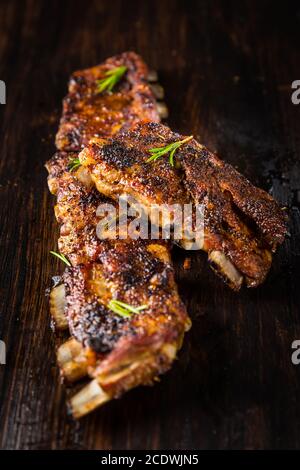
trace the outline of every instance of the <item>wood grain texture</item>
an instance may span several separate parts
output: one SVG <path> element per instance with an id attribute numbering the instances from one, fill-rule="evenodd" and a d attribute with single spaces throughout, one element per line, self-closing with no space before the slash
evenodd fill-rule
<path id="1" fill-rule="evenodd" d="M 7 449 L 67 449 L 300 448 L 300 368 L 291 364 L 291 342 L 300 338 L 299 197 L 300 107 L 292 105 L 290 83 L 300 77 L 300 3 L 284 2 L 277 8 L 272 1 L 126 1 L 44 1 L 0 1 L 0 78 L 7 84 L 7 104 L 0 106 L 0 132 L 1 296 L 0 338 L 7 343 L 7 364 L 0 367 L 0 447 Z M 51 277 L 62 269 L 60 262 L 49 255 L 49 250 L 56 248 L 58 231 L 53 212 L 54 201 L 48 192 L 43 164 L 54 153 L 54 137 L 69 74 L 74 70 L 96 64 L 109 56 L 128 49 L 136 50 L 159 73 L 170 111 L 169 124 L 176 130 L 198 136 L 202 142 L 238 168 L 253 182 L 268 190 L 290 209 L 292 236 L 279 251 L 266 283 L 257 289 L 233 293 L 209 271 L 205 255 L 176 250 L 174 256 L 181 293 L 193 320 L 193 328 L 187 336 L 179 359 L 171 371 L 154 387 L 136 389 L 79 422 L 74 422 L 66 413 L 64 388 L 59 381 L 45 290 L 50 284 Z M 192 257 L 191 270 L 181 268 L 186 255 Z"/>

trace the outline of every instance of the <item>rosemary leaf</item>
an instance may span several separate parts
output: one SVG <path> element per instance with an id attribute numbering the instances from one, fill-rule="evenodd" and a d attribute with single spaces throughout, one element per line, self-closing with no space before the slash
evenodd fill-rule
<path id="1" fill-rule="evenodd" d="M 62 261 L 68 266 L 71 267 L 71 263 L 70 262 L 66 257 L 65 255 L 58 253 L 54 251 L 50 251 L 50 253 L 58 258 Z"/>
<path id="2" fill-rule="evenodd" d="M 97 89 L 98 93 L 101 93 L 105 91 L 112 92 L 112 91 L 115 86 L 121 79 L 126 72 L 127 71 L 127 67 L 125 66 L 122 66 L 109 70 L 105 73 L 105 78 L 98 80 L 97 81 Z"/>
<path id="3" fill-rule="evenodd" d="M 174 165 L 174 157 L 176 150 L 184 144 L 189 141 L 194 137 L 190 136 L 184 139 L 167 145 L 163 147 L 160 147 L 152 148 L 148 150 L 151 155 L 146 161 L 147 163 L 153 161 L 155 161 L 162 156 L 169 154 L 169 162 L 173 167 Z"/>
<path id="4" fill-rule="evenodd" d="M 79 158 L 75 157 L 77 158 L 70 158 L 68 168 L 68 170 L 72 172 L 73 171 L 74 171 L 81 166 L 81 164 Z"/>
<path id="5" fill-rule="evenodd" d="M 122 317 L 126 318 L 130 318 L 133 313 L 136 314 L 140 313 L 140 312 L 148 307 L 147 305 L 143 305 L 138 307 L 135 307 L 120 301 L 116 300 L 110 300 L 108 307 L 111 310 L 115 313 Z"/>

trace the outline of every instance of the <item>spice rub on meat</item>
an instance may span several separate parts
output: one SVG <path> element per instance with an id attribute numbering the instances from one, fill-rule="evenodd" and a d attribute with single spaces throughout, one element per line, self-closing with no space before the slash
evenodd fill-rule
<path id="1" fill-rule="evenodd" d="M 145 207 L 151 217 L 149 207 L 153 204 L 184 204 L 191 201 L 204 206 L 204 235 L 202 249 L 207 252 L 213 268 L 235 289 L 239 289 L 243 281 L 250 287 L 256 286 L 263 282 L 271 266 L 272 254 L 276 249 L 277 245 L 283 242 L 286 232 L 286 217 L 284 212 L 273 198 L 266 192 L 254 186 L 229 164 L 225 163 L 206 148 L 193 139 L 178 147 L 175 154 L 175 162 L 172 167 L 167 154 L 149 162 L 152 149 L 162 148 L 172 143 L 184 140 L 184 136 L 173 132 L 167 127 L 158 123 L 145 122 L 136 125 L 134 129 L 122 132 L 109 139 L 93 139 L 90 143 L 79 155 L 80 162 L 88 171 L 98 190 L 107 196 L 116 199 L 122 194 L 131 195 Z"/>
<path id="2" fill-rule="evenodd" d="M 65 316 L 72 338 L 58 349 L 58 361 L 62 372 L 71 382 L 87 374 L 94 380 L 71 399 L 70 405 L 74 416 L 79 417 L 112 398 L 116 398 L 129 389 L 139 385 L 152 383 L 155 378 L 170 367 L 182 342 L 184 333 L 190 326 L 190 321 L 177 292 L 168 244 L 164 241 L 99 239 L 96 233 L 96 226 L 99 219 L 96 214 L 98 205 L 108 200 L 93 187 L 86 171 L 82 166 L 72 171 L 69 162 L 77 155 L 59 151 L 46 165 L 49 173 L 48 182 L 50 190 L 57 198 L 55 213 L 60 226 L 59 250 L 72 264 L 64 273 L 63 284 L 54 288 L 51 294 L 52 315 L 60 320 Z M 123 317 L 110 308 L 111 300 L 120 301 L 135 308 L 143 305 L 143 311 Z"/>
<path id="3" fill-rule="evenodd" d="M 184 333 L 191 326 L 185 309 L 178 295 L 172 268 L 168 260 L 168 250 L 163 245 L 135 243 L 120 241 L 102 253 L 98 262 L 66 269 L 64 277 L 66 292 L 66 308 L 71 332 L 87 351 L 86 355 L 89 359 L 88 372 L 109 399 L 118 397 L 127 390 L 138 385 L 149 384 L 160 374 L 166 371 L 172 364 L 181 345 Z M 129 305 L 137 307 L 143 305 L 143 310 L 136 314 L 123 318 L 109 308 L 110 299 L 117 299 Z M 79 393 L 86 398 L 80 400 L 80 406 L 76 395 L 71 401 L 71 405 L 74 416 L 80 416 L 90 409 L 90 385 Z"/>
<path id="4" fill-rule="evenodd" d="M 98 239 L 96 230 L 98 220 L 97 207 L 109 201 L 94 188 L 88 171 L 78 165 L 78 152 L 93 137 L 113 136 L 120 128 L 125 129 L 142 119 L 157 121 L 166 113 L 165 105 L 156 101 L 163 97 L 162 89 L 156 82 L 155 74 L 150 74 L 147 67 L 138 55 L 132 53 L 125 53 L 109 59 L 99 66 L 73 74 L 69 86 L 69 93 L 63 103 L 63 114 L 55 143 L 59 150 L 47 164 L 49 189 L 57 198 L 55 214 L 60 226 L 59 251 L 69 265 L 63 276 L 63 282 L 52 289 L 50 296 L 50 309 L 58 329 L 69 329 L 72 337 L 59 347 L 57 354 L 58 363 L 65 378 L 72 382 L 89 375 L 93 380 L 70 400 L 70 407 L 74 416 L 79 417 L 135 386 L 152 383 L 158 375 L 166 371 L 171 365 L 182 342 L 184 332 L 190 327 L 190 321 L 184 306 L 179 297 L 170 258 L 169 245 L 165 242 L 153 242 L 140 240 Z M 114 89 L 103 90 L 101 83 L 121 68 L 122 80 L 114 83 Z M 122 303 L 122 309 L 117 303 Z"/>
<path id="5" fill-rule="evenodd" d="M 80 417 L 134 387 L 151 383 L 171 366 L 181 345 L 184 334 L 190 327 L 190 321 L 185 308 L 179 297 L 170 256 L 171 244 L 165 240 L 120 239 L 120 237 L 99 239 L 96 228 L 100 218 L 97 209 L 100 204 L 113 203 L 120 195 L 133 196 L 127 201 L 138 201 L 150 214 L 154 223 L 164 228 L 164 218 L 149 211 L 153 204 L 163 205 L 173 224 L 174 215 L 170 207 L 192 203 L 204 205 L 204 237 L 198 247 L 207 252 L 211 265 L 237 291 L 243 282 L 248 286 L 256 286 L 263 281 L 271 265 L 272 253 L 283 240 L 286 232 L 285 215 L 273 198 L 253 185 L 233 168 L 190 137 L 185 137 L 160 124 L 160 118 L 166 117 L 167 111 L 162 99 L 163 91 L 140 57 L 131 51 L 107 59 L 103 64 L 73 74 L 69 83 L 69 91 L 63 103 L 63 113 L 56 139 L 57 152 L 47 164 L 49 189 L 56 197 L 55 215 L 60 226 L 59 253 L 68 264 L 61 281 L 50 293 L 50 310 L 58 329 L 69 330 L 71 337 L 57 349 L 57 360 L 63 376 L 71 382 L 88 377 L 89 383 L 71 398 L 70 406 L 73 417 Z M 184 237 L 180 242 L 184 248 L 189 246 Z"/>
<path id="6" fill-rule="evenodd" d="M 96 214 L 97 208 L 101 203 L 107 202 L 106 198 L 102 195 L 94 188 L 88 174 L 81 169 L 74 171 L 69 169 L 70 161 L 78 155 L 75 153 L 71 154 L 66 152 L 58 152 L 47 162 L 46 166 L 49 173 L 48 180 L 48 185 L 51 192 L 56 195 L 55 215 L 57 220 L 60 225 L 60 236 L 58 242 L 59 251 L 69 259 L 72 265 L 76 265 L 88 262 L 96 258 L 98 252 L 101 246 L 96 233 L 97 218 Z"/>
<path id="7" fill-rule="evenodd" d="M 156 98 L 163 98 L 162 88 L 158 84 L 150 85 L 148 80 L 153 80 L 147 66 L 139 56 L 133 52 L 126 52 L 108 59 L 100 65 L 73 73 L 70 79 L 68 93 L 63 102 L 63 111 L 58 132 L 56 136 L 56 145 L 59 150 L 79 151 L 94 137 L 108 137 L 112 136 L 121 129 L 128 128 L 143 119 L 159 122 L 160 116 L 164 110 L 164 105 L 157 103 Z M 121 80 L 115 84 L 113 92 L 100 92 L 99 82 L 107 77 L 107 72 L 115 70 L 123 66 L 125 71 Z"/>

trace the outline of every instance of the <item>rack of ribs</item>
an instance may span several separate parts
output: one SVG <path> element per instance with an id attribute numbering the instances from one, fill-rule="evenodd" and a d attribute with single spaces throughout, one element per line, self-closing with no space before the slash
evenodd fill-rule
<path id="1" fill-rule="evenodd" d="M 73 416 L 79 417 L 136 386 L 151 383 L 171 366 L 181 345 L 184 334 L 190 326 L 190 320 L 178 294 L 170 254 L 172 241 L 123 238 L 98 239 L 96 229 L 99 219 L 97 209 L 100 204 L 115 204 L 120 195 L 139 203 L 152 222 L 164 229 L 164 218 L 153 214 L 151 205 L 162 205 L 174 226 L 174 215 L 172 207 L 190 204 L 204 207 L 204 236 L 196 247 L 207 252 L 210 264 L 234 290 L 238 290 L 244 282 L 249 288 L 259 285 L 265 278 L 271 266 L 272 254 L 286 235 L 286 218 L 284 212 L 270 195 L 254 186 L 234 169 L 192 138 L 175 133 L 159 122 L 167 113 L 166 106 L 160 101 L 163 97 L 163 90 L 156 82 L 157 78 L 135 53 L 128 52 L 109 59 L 99 66 L 73 73 L 69 85 L 69 92 L 63 103 L 63 113 L 56 139 L 58 151 L 47 164 L 49 190 L 58 197 L 55 212 L 60 228 L 59 249 L 70 265 L 65 271 L 61 283 L 52 290 L 50 297 L 50 309 L 58 329 L 68 329 L 72 337 L 58 348 L 57 359 L 63 376 L 71 383 L 86 376 L 90 382 L 71 398 L 70 405 Z M 122 71 L 122 78 L 105 92 L 101 87 L 104 81 L 110 79 L 115 69 Z M 153 159 L 153 151 L 179 142 L 174 152 Z M 114 300 L 131 307 L 131 314 L 120 315 L 120 310 L 111 307 Z M 184 238 L 172 240 L 189 249 L 190 241 L 185 232 Z"/>
<path id="2" fill-rule="evenodd" d="M 157 214 L 150 209 L 153 205 L 158 204 L 171 211 L 173 206 L 177 204 L 181 206 L 190 202 L 204 206 L 204 234 L 200 248 L 208 253 L 209 260 L 213 268 L 237 291 L 243 283 L 252 288 L 263 282 L 271 266 L 272 254 L 276 249 L 277 245 L 283 242 L 286 232 L 286 218 L 285 213 L 268 193 L 254 186 L 229 164 L 225 163 L 196 140 L 173 132 L 167 127 L 159 123 L 144 122 L 138 124 L 132 129 L 119 132 L 112 138 L 93 138 L 79 155 L 80 162 L 89 173 L 96 187 L 100 192 L 113 199 L 126 195 L 139 202 L 154 224 L 158 223 Z M 150 161 L 151 149 L 158 149 L 185 139 L 186 143 L 178 148 L 175 155 L 176 161 L 172 166 L 166 156 Z M 187 247 L 187 242 L 184 238 L 178 241 L 183 247 Z M 173 214 L 169 214 L 172 221 Z"/>
<path id="3" fill-rule="evenodd" d="M 184 306 L 179 297 L 170 258 L 170 247 L 165 241 L 127 240 L 113 239 L 101 240 L 97 237 L 96 228 L 98 222 L 97 209 L 100 204 L 107 203 L 107 199 L 96 190 L 88 173 L 83 167 L 75 168 L 70 167 L 70 162 L 77 158 L 79 154 L 69 148 L 78 149 L 78 144 L 72 140 L 73 132 L 65 140 L 66 150 L 58 151 L 47 164 L 49 189 L 58 198 L 54 213 L 60 226 L 59 249 L 72 265 L 66 269 L 61 283 L 52 289 L 50 296 L 50 310 L 58 329 L 69 329 L 72 337 L 58 348 L 57 357 L 62 374 L 68 381 L 73 382 L 87 376 L 91 381 L 70 399 L 70 408 L 74 417 L 80 417 L 113 398 L 138 385 L 153 383 L 157 376 L 169 369 L 182 342 L 184 333 L 190 326 L 190 321 Z M 154 110 L 155 101 L 150 89 L 144 82 L 145 109 L 141 106 L 137 109 L 134 102 L 133 114 L 140 118 L 154 117 L 159 120 L 158 112 Z M 143 308 L 133 314 L 121 316 L 109 307 L 112 300 L 122 301 L 136 309 Z M 145 75 L 147 70 L 136 54 L 124 54 L 124 61 L 130 71 L 129 58 L 138 64 Z M 67 126 L 65 114 L 58 135 L 59 145 L 63 147 L 63 136 Z M 83 142 L 91 128 L 88 124 L 85 131 L 82 126 L 77 134 Z M 90 71 L 74 74 L 80 76 L 90 76 Z M 123 56 L 117 56 L 117 65 L 121 62 Z M 97 97 L 97 106 L 102 110 L 101 103 Z M 132 112 L 126 108 L 127 117 Z M 98 135 L 103 128 L 99 126 Z M 146 80 L 142 74 L 140 80 Z M 108 63 L 115 63 L 113 58 Z"/>

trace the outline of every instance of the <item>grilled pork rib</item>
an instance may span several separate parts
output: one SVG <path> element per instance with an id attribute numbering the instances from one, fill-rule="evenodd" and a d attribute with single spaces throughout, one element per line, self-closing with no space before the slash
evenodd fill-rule
<path id="1" fill-rule="evenodd" d="M 82 168 L 75 172 L 68 170 L 68 153 L 63 152 L 55 155 L 47 164 L 49 175 L 48 179 L 50 190 L 57 195 L 56 216 L 61 228 L 59 243 L 60 251 L 69 258 L 73 266 L 66 269 L 64 276 L 64 293 L 61 286 L 55 288 L 52 305 L 55 311 L 57 295 L 65 295 L 65 305 L 64 310 L 71 333 L 77 342 L 71 342 L 71 347 L 59 350 L 58 357 L 63 373 L 73 381 L 87 373 L 96 380 L 92 389 L 98 389 L 100 403 L 104 392 L 105 402 L 138 385 L 152 383 L 155 377 L 168 369 L 176 356 L 176 352 L 181 345 L 184 332 L 189 328 L 190 322 L 183 304 L 179 298 L 170 259 L 169 249 L 165 242 L 155 242 L 139 240 L 98 240 L 96 233 L 96 226 L 98 219 L 96 212 L 98 205 L 107 200 L 88 184 L 88 179 L 82 175 Z M 131 306 L 148 306 L 143 311 L 128 318 L 122 318 L 108 308 L 109 301 L 113 299 L 120 300 Z M 78 403 L 76 397 L 70 401 L 74 416 L 78 417 L 90 410 L 94 406 L 89 393 L 90 384 Z M 59 304 L 58 313 L 62 313 Z"/>
<path id="2" fill-rule="evenodd" d="M 161 147 L 185 139 L 181 135 L 173 132 L 162 124 L 145 122 L 128 131 L 121 132 L 109 139 L 93 139 L 90 143 L 79 155 L 80 162 L 89 172 L 98 190 L 107 196 L 116 199 L 121 195 L 129 195 L 141 203 L 148 214 L 152 218 L 151 204 L 160 204 L 171 205 L 192 202 L 204 205 L 204 237 L 202 249 L 207 252 L 214 267 L 229 283 L 234 289 L 239 289 L 244 279 L 247 286 L 252 287 L 262 283 L 271 265 L 272 253 L 284 239 L 286 232 L 285 214 L 274 199 L 264 191 L 254 186 L 230 165 L 223 162 L 215 155 L 195 140 L 191 140 L 177 149 L 175 166 L 171 166 L 168 157 L 164 156 L 149 163 L 150 149 Z M 186 240 L 180 240 L 183 245 Z"/>
<path id="3" fill-rule="evenodd" d="M 49 174 L 48 179 L 48 185 L 52 194 L 56 195 L 57 201 L 55 208 L 55 215 L 57 220 L 60 225 L 60 236 L 58 242 L 59 251 L 65 255 L 70 261 L 73 266 L 86 263 L 96 259 L 101 247 L 99 240 L 96 234 L 96 226 L 100 219 L 96 215 L 97 208 L 100 204 L 104 204 L 109 201 L 93 187 L 92 182 L 88 174 L 81 169 L 74 171 L 69 170 L 69 163 L 70 159 L 76 158 L 79 154 L 64 152 L 57 152 L 46 165 Z"/>
<path id="4" fill-rule="evenodd" d="M 178 294 L 170 258 L 170 245 L 164 241 L 117 239 L 100 240 L 95 232 L 98 221 L 97 207 L 122 195 L 132 196 L 148 210 L 152 204 L 165 204 L 167 208 L 172 204 L 202 203 L 206 210 L 203 249 L 208 252 L 210 260 L 236 290 L 244 280 L 248 286 L 258 285 L 264 278 L 271 264 L 271 253 L 284 238 L 285 229 L 284 215 L 274 200 L 266 193 L 254 187 L 230 166 L 224 163 L 193 139 L 179 148 L 175 154 L 176 165 L 173 169 L 166 157 L 148 163 L 149 149 L 180 140 L 182 136 L 159 124 L 161 116 L 166 116 L 166 106 L 158 101 L 164 97 L 161 87 L 148 83 L 157 78 L 152 76 L 139 56 L 131 51 L 109 59 L 100 66 L 73 73 L 69 85 L 69 92 L 63 103 L 63 113 L 55 143 L 59 151 L 47 164 L 49 190 L 58 197 L 54 213 L 60 225 L 59 250 L 71 263 L 63 275 L 63 282 L 55 287 L 50 294 L 50 309 L 59 329 L 69 329 L 72 337 L 59 347 L 57 354 L 58 363 L 64 376 L 72 382 L 87 376 L 92 379 L 70 402 L 72 414 L 77 418 L 135 386 L 151 383 L 170 367 L 182 342 L 184 333 L 190 326 L 190 321 Z M 118 67 L 126 67 L 125 73 L 110 93 L 100 91 L 98 82 Z M 119 300 L 130 306 L 143 309 L 124 317 L 111 308 L 111 300 Z M 81 166 L 70 167 L 69 160 L 77 160 L 81 149 Z M 163 223 L 159 217 L 154 223 Z M 187 242 L 184 238 L 181 242 L 186 247 Z"/>
<path id="5" fill-rule="evenodd" d="M 110 137 L 121 129 L 128 128 L 141 120 L 147 119 L 151 121 L 159 122 L 161 113 L 165 113 L 164 107 L 156 102 L 155 95 L 161 98 L 163 97 L 162 89 L 157 84 L 152 86 L 148 83 L 149 71 L 146 65 L 138 55 L 132 52 L 127 52 L 108 59 L 101 65 L 88 69 L 75 72 L 71 77 L 69 84 L 69 92 L 63 102 L 63 113 L 56 139 L 56 145 L 59 150 L 79 151 L 87 144 L 91 138 L 101 136 Z M 124 76 L 116 86 L 113 93 L 99 93 L 97 82 L 105 77 L 105 72 L 124 65 L 127 69 Z"/>
<path id="6" fill-rule="evenodd" d="M 182 342 L 184 333 L 190 326 L 190 321 L 177 292 L 168 244 L 160 241 L 156 242 L 137 240 L 99 240 L 96 234 L 96 226 L 99 219 L 96 213 L 98 205 L 109 201 L 93 187 L 89 173 L 82 167 L 73 171 L 68 164 L 79 156 L 76 152 L 60 151 L 45 165 L 49 173 L 48 182 L 50 191 L 58 197 L 54 212 L 60 225 L 59 250 L 71 261 L 72 267 L 67 268 L 63 277 L 64 282 L 53 289 L 50 296 L 50 309 L 60 329 L 69 328 L 73 337 L 58 349 L 58 362 L 64 377 L 73 382 L 87 374 L 94 379 L 70 400 L 73 416 L 79 417 L 135 386 L 152 383 L 156 377 L 170 367 Z M 57 146 L 69 150 L 76 150 L 97 131 L 97 135 L 112 135 L 121 120 L 120 115 L 132 122 L 136 119 L 159 119 L 154 97 L 144 80 L 148 69 L 136 55 L 129 53 L 110 60 L 105 64 L 118 66 L 124 59 L 128 70 L 126 83 L 120 84 L 120 91 L 110 96 L 111 100 L 105 95 L 98 96 L 94 99 L 90 96 L 91 90 L 80 81 L 82 88 L 75 90 L 71 82 L 71 95 L 64 102 L 64 113 L 57 139 Z M 120 300 L 133 307 L 144 306 L 143 310 L 124 319 L 107 307 L 111 299 Z M 107 126 L 95 122 L 102 113 L 107 120 Z M 101 77 L 102 66 L 92 69 L 96 77 Z M 78 75 L 91 78 L 91 70 Z M 122 102 L 128 94 L 126 106 Z M 86 113 L 83 108 L 90 109 Z M 119 112 L 115 114 L 116 106 Z"/>
<path id="7" fill-rule="evenodd" d="M 88 371 L 89 375 L 94 378 L 109 398 L 117 397 L 127 390 L 138 385 L 152 383 L 155 377 L 168 369 L 175 358 L 177 351 L 181 345 L 184 333 L 189 327 L 189 321 L 184 306 L 179 298 L 174 280 L 173 271 L 168 259 L 169 253 L 166 247 L 162 245 L 122 240 L 107 248 L 98 262 L 67 269 L 64 276 L 66 292 L 66 309 L 71 331 L 76 339 L 88 350 L 87 355 L 89 364 Z M 133 306 L 146 305 L 145 310 L 128 318 L 122 318 L 108 308 L 108 304 L 111 299 L 117 299 Z M 78 416 L 83 413 L 73 405 L 73 415 Z"/>

